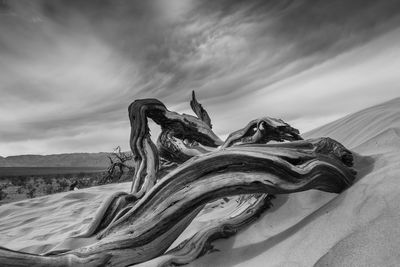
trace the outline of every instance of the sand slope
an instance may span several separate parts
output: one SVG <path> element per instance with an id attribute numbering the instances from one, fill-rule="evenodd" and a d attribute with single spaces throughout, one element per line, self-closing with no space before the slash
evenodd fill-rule
<path id="1" fill-rule="evenodd" d="M 305 137 L 331 136 L 356 151 L 355 167 L 359 170 L 358 181 L 351 188 L 339 195 L 315 191 L 310 191 L 288 195 L 280 195 L 274 201 L 275 206 L 258 221 L 232 238 L 215 242 L 215 248 L 221 250 L 209 254 L 193 262 L 190 266 L 314 266 L 394 266 L 400 261 L 400 108 L 400 99 L 395 99 L 380 105 L 372 107 L 341 119 L 306 134 Z M 127 190 L 129 183 L 105 186 L 47 196 L 0 206 L 0 245 L 13 249 L 37 253 L 42 253 L 49 250 L 69 236 L 87 226 L 101 202 L 113 192 Z M 201 216 L 189 227 L 198 227 L 202 222 Z"/>
<path id="2" fill-rule="evenodd" d="M 216 242 L 216 247 L 220 252 L 210 254 L 194 262 L 191 266 L 356 266 L 399 266 L 400 260 L 400 97 L 391 101 L 361 111 L 343 118 L 305 134 L 306 137 L 330 136 L 357 152 L 355 166 L 359 170 L 358 181 L 349 189 L 337 196 L 320 192 L 308 192 L 278 197 L 281 201 L 276 209 L 271 210 L 259 221 L 233 238 Z"/>
<path id="3" fill-rule="evenodd" d="M 328 136 L 341 142 L 346 146 L 350 148 L 354 148 L 368 141 L 373 141 L 380 134 L 392 129 L 400 129 L 400 98 L 396 98 L 389 101 L 360 111 L 342 118 L 304 134 L 304 138 L 315 137 Z"/>
<path id="4" fill-rule="evenodd" d="M 129 183 L 100 186 L 81 190 L 55 194 L 7 204 L 0 206 L 0 245 L 11 249 L 34 253 L 43 253 L 51 249 L 71 235 L 76 231 L 80 231 L 89 224 L 101 202 L 115 191 L 123 191 L 130 187 Z"/>

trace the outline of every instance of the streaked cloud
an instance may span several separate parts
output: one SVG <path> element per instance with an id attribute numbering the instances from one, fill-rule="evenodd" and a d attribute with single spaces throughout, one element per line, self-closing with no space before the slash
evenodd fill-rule
<path id="1" fill-rule="evenodd" d="M 400 78 L 397 74 L 400 64 L 400 49 L 397 45 L 400 40 L 400 3 L 394 0 L 374 1 L 347 1 L 343 0 L 327 1 L 221 1 L 170 0 L 136 1 L 79 1 L 75 0 L 31 1 L 3 1 L 0 10 L 0 156 L 31 153 L 41 154 L 86 151 L 90 152 L 109 150 L 118 145 L 128 149 L 129 125 L 126 108 L 136 98 L 157 97 L 173 110 L 190 114 L 188 102 L 191 90 L 196 90 L 199 98 L 211 115 L 216 132 L 223 136 L 246 124 L 248 120 L 264 115 L 280 117 L 305 131 L 346 114 L 400 95 Z"/>

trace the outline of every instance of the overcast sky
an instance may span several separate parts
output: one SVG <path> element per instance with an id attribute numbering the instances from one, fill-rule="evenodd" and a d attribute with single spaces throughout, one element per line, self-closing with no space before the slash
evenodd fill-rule
<path id="1" fill-rule="evenodd" d="M 39 154 L 110 151 L 119 145 L 128 150 L 129 132 L 128 105 L 137 98 L 159 98 L 171 110 L 191 114 L 189 103 L 191 91 L 196 90 L 198 99 L 209 112 L 216 133 L 223 137 L 246 124 L 249 120 L 263 116 L 279 117 L 304 132 L 365 107 L 400 96 L 400 0 L 340 0 L 322 1 L 300 0 L 221 1 L 217 0 L 162 0 L 146 1 L 52 0 L 44 1 L 0 0 L 0 155 Z"/>

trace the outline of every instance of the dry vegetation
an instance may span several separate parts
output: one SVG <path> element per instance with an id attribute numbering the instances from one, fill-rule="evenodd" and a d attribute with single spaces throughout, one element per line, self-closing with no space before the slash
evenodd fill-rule
<path id="1" fill-rule="evenodd" d="M 85 188 L 98 185 L 108 173 L 104 170 L 100 170 L 87 172 L 76 172 L 66 173 L 66 169 L 61 169 L 61 173 L 55 174 L 46 174 L 46 168 L 41 168 L 43 174 L 38 174 L 32 175 L 28 174 L 16 175 L 9 173 L 0 177 L 0 204 L 10 203 L 10 202 L 52 194 L 62 192 L 69 191 L 72 184 L 77 181 L 77 188 Z M 122 175 L 118 181 L 123 181 L 128 179 L 128 173 L 123 175 Z M 14 173 L 22 173 L 21 168 Z M 24 172 L 29 172 L 29 168 L 25 168 Z M 38 172 L 38 170 L 30 172 L 33 173 Z"/>
<path id="2" fill-rule="evenodd" d="M 0 205 L 28 198 L 32 198 L 71 190 L 75 186 L 79 189 L 99 185 L 128 181 L 134 173 L 134 169 L 130 166 L 132 159 L 132 152 L 123 152 L 118 145 L 108 156 L 109 164 L 108 168 L 94 167 L 0 167 Z"/>

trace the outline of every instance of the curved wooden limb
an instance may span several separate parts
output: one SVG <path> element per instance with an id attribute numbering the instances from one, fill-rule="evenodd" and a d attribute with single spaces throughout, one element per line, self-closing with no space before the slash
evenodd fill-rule
<path id="1" fill-rule="evenodd" d="M 211 128 L 212 128 L 211 120 L 208 114 L 201 104 L 197 101 L 195 94 L 195 91 L 192 91 L 192 100 L 190 101 L 190 105 L 193 111 L 197 116 L 197 117 L 203 121 Z"/>
<path id="2" fill-rule="evenodd" d="M 157 174 L 159 167 L 159 162 L 158 153 L 157 149 L 151 140 L 149 134 L 146 138 L 142 139 L 142 150 L 140 150 L 140 160 L 135 160 L 135 165 L 135 170 L 134 179 L 132 183 L 131 193 L 137 198 L 141 198 L 155 183 L 157 178 Z"/>
<path id="3" fill-rule="evenodd" d="M 93 221 L 85 231 L 71 238 L 45 255 L 36 255 L 0 248 L 0 263 L 5 266 L 124 266 L 151 261 L 163 264 L 171 263 L 178 264 L 186 263 L 203 254 L 213 239 L 235 233 L 239 229 L 254 220 L 265 208 L 267 196 L 274 194 L 290 193 L 313 189 L 339 193 L 353 183 L 355 171 L 351 169 L 353 158 L 351 152 L 337 142 L 329 138 L 302 140 L 299 131 L 281 120 L 266 117 L 251 121 L 246 127 L 233 133 L 223 143 L 211 129 L 211 121 L 206 111 L 197 101 L 193 92 L 191 105 L 197 117 L 169 111 L 161 102 L 155 99 L 144 99 L 135 101 L 128 107 L 131 126 L 130 146 L 133 154 L 135 173 L 132 183 L 131 194 L 118 192 L 108 198 L 96 213 Z M 208 225 L 175 248 L 163 255 L 200 212 L 206 204 L 218 199 L 244 194 L 259 194 L 253 203 L 248 197 L 240 197 L 230 216 L 211 220 Z M 148 117 L 161 126 L 162 131 L 156 147 L 151 140 L 148 124 Z M 160 157 L 167 162 L 175 162 L 164 166 L 160 173 Z M 267 145 L 271 140 L 294 142 Z M 85 244 L 77 249 L 76 244 Z"/>
<path id="4" fill-rule="evenodd" d="M 121 209 L 125 205 L 125 196 L 127 196 L 127 192 L 116 192 L 108 197 L 104 203 L 100 206 L 95 215 L 92 221 L 89 225 L 87 229 L 80 233 L 78 233 L 73 237 L 89 237 L 95 234 L 106 227 L 111 222 L 110 219 L 114 217 L 116 212 Z"/>
<path id="5" fill-rule="evenodd" d="M 160 256 L 135 266 L 140 267 L 150 266 L 159 267 L 187 264 L 211 250 L 213 249 L 211 242 L 217 239 L 226 238 L 233 235 L 256 220 L 265 210 L 272 206 L 271 201 L 272 195 L 262 194 L 251 196 L 244 201 L 236 201 L 232 200 L 236 205 L 231 208 L 231 212 L 226 216 L 208 221 L 206 225 L 202 226 L 200 230 L 171 250 Z"/>
<path id="6" fill-rule="evenodd" d="M 276 142 L 289 141 L 302 140 L 298 130 L 292 127 L 288 124 L 281 120 L 267 117 L 261 117 L 263 118 L 256 119 L 249 122 L 245 127 L 230 134 L 224 143 L 221 147 L 221 149 L 234 145 L 249 144 L 265 144 L 271 141 L 278 141 Z"/>
<path id="7" fill-rule="evenodd" d="M 88 259 L 102 259 L 104 264 L 115 266 L 123 266 L 147 261 L 163 254 L 199 212 L 204 204 L 219 198 L 241 194 L 262 193 L 275 194 L 296 192 L 311 189 L 317 189 L 329 192 L 340 192 L 352 183 L 355 174 L 336 156 L 317 152 L 320 147 L 320 143 L 300 141 L 295 145 L 284 144 L 280 147 L 276 145 L 249 145 L 237 146 L 214 152 L 190 160 L 167 175 L 158 183 L 124 215 L 112 223 L 101 235 L 101 239 L 91 245 L 50 257 L 55 265 L 78 265 L 84 262 L 89 266 Z M 23 259 L 28 257 L 35 262 L 42 262 L 42 257 L 13 252 L 13 259 L 19 255 Z M 0 261 L 13 266 L 21 266 L 5 257 L 0 257 Z M 3 249 L 2 254 L 8 255 Z"/>
<path id="8" fill-rule="evenodd" d="M 353 167 L 353 161 L 354 159 L 351 151 L 346 148 L 341 144 L 333 139 L 328 137 L 319 137 L 321 138 L 316 138 L 283 143 L 269 144 L 270 149 L 287 149 L 285 148 L 294 149 L 299 149 L 297 150 L 307 149 L 305 150 L 312 149 L 316 153 L 325 155 L 334 159 L 339 160 L 344 164 L 349 167 Z M 252 145 L 246 145 L 250 147 Z"/>
<path id="9" fill-rule="evenodd" d="M 163 103 L 155 99 L 143 99 L 134 101 L 129 107 L 129 116 L 131 124 L 131 132 L 130 145 L 134 156 L 135 166 L 135 172 L 132 183 L 131 192 L 137 198 L 141 198 L 154 184 L 157 178 L 159 156 L 173 162 L 182 163 L 192 157 L 204 154 L 214 150 L 220 145 L 222 149 L 233 145 L 248 144 L 254 143 L 259 144 L 271 141 L 298 140 L 302 139 L 299 134 L 299 131 L 281 120 L 266 117 L 251 121 L 246 127 L 231 134 L 224 143 L 217 137 L 211 129 L 211 121 L 207 113 L 202 106 L 196 99 L 193 91 L 190 105 L 199 118 L 185 114 L 179 114 L 168 110 Z M 150 138 L 150 134 L 148 126 L 148 117 L 161 126 L 162 131 L 158 139 L 158 148 L 154 146 Z"/>
<path id="10" fill-rule="evenodd" d="M 191 159 L 164 177 L 128 211 L 103 231 L 101 239 L 91 245 L 54 256 L 50 256 L 54 264 L 60 266 L 66 265 L 76 266 L 84 262 L 89 266 L 97 266 L 99 260 L 105 260 L 102 263 L 112 266 L 122 266 L 146 261 L 163 254 L 199 212 L 204 204 L 219 198 L 241 194 L 261 193 L 276 194 L 296 192 L 312 189 L 317 189 L 329 192 L 340 192 L 351 184 L 354 178 L 354 173 L 335 155 L 327 155 L 327 151 L 319 153 L 320 143 L 301 141 L 296 145 L 284 144 L 280 147 L 276 145 L 249 145 L 237 146 L 210 153 Z M 2 250 L 0 254 L 0 261 L 11 266 L 21 266 L 15 258 L 21 257 L 21 261 L 27 257 L 33 260 L 32 264 L 43 261 L 42 257 L 28 255 L 21 253 L 13 252 L 12 260 L 7 258 L 8 252 Z M 96 259 L 94 265 L 90 259 Z"/>
<path id="11" fill-rule="evenodd" d="M 89 238 L 96 235 L 128 211 L 134 205 L 138 198 L 135 194 L 129 194 L 125 192 L 116 192 L 108 197 L 100 206 L 95 213 L 95 215 L 87 228 L 81 232 L 77 232 L 72 238 Z M 162 172 L 158 173 L 158 177 L 153 178 L 161 178 L 178 166 L 174 163 L 170 163 L 168 164 L 162 164 Z M 154 183 L 154 179 L 150 180 Z"/>
<path id="12" fill-rule="evenodd" d="M 109 260 L 110 256 L 105 254 L 100 256 L 100 254 L 92 256 L 82 258 L 72 254 L 61 255 L 55 256 L 44 256 L 21 252 L 10 250 L 6 248 L 0 247 L 0 260 L 1 266 L 7 267 L 11 267 L 15 266 L 20 267 L 24 267 L 28 266 L 35 267 L 51 267 L 58 266 L 62 267 L 66 266 L 70 267 L 74 266 L 78 267 L 93 266 L 105 266 Z"/>
<path id="13" fill-rule="evenodd" d="M 143 99 L 134 101 L 128 108 L 131 127 L 130 147 L 133 153 L 135 165 L 135 173 L 132 183 L 131 193 L 138 198 L 142 197 L 155 183 L 158 170 L 159 160 L 159 152 L 165 156 L 175 155 L 176 159 L 182 156 L 181 163 L 188 158 L 183 153 L 179 153 L 180 149 L 176 148 L 172 138 L 178 138 L 182 140 L 187 138 L 206 145 L 216 147 L 223 142 L 216 136 L 208 125 L 200 119 L 186 114 L 181 115 L 177 113 L 169 111 L 161 102 L 155 99 Z M 162 149 L 158 150 L 152 142 L 150 136 L 148 125 L 148 118 L 150 118 L 162 127 L 162 136 L 167 137 L 159 140 L 163 140 Z"/>
<path id="14" fill-rule="evenodd" d="M 139 205 L 149 205 L 154 196 L 157 196 L 157 200 L 154 200 L 154 205 L 165 203 L 165 198 L 171 196 L 173 192 L 169 192 L 169 194 L 164 194 L 164 190 L 170 186 L 174 188 L 184 186 L 194 182 L 188 177 L 200 177 L 205 174 L 222 173 L 236 170 L 251 173 L 260 169 L 265 169 L 266 174 L 285 175 L 290 178 L 291 175 L 302 176 L 297 171 L 310 165 L 303 164 L 317 164 L 322 172 L 326 168 L 334 168 L 342 178 L 343 187 L 348 185 L 352 182 L 350 178 L 354 176 L 351 170 L 338 158 L 333 155 L 328 155 L 317 152 L 320 143 L 313 143 L 305 141 L 300 141 L 297 145 L 296 142 L 279 145 L 246 145 L 228 148 L 223 150 L 210 153 L 197 158 L 193 158 L 180 166 L 162 179 L 135 207 L 107 229 L 108 232 L 122 222 L 127 222 L 126 219 L 132 222 L 132 215 L 137 213 Z M 136 215 L 137 219 L 142 219 L 143 217 Z M 287 179 L 285 176 L 280 178 Z"/>

